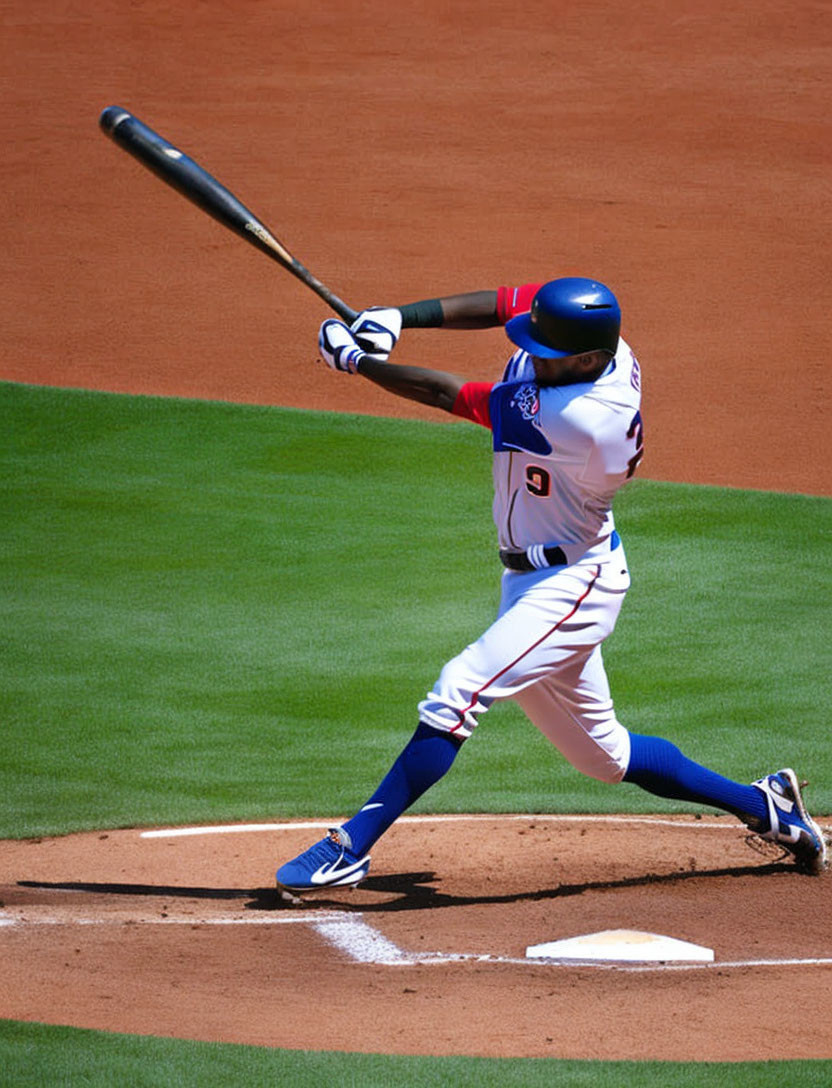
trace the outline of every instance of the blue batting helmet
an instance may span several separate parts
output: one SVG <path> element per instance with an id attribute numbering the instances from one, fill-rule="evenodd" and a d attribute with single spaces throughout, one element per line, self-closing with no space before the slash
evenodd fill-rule
<path id="1" fill-rule="evenodd" d="M 616 353 L 621 320 L 620 307 L 612 291 L 604 285 L 594 280 L 580 277 L 569 277 L 550 281 L 539 288 L 532 301 L 530 312 L 511 319 L 505 326 L 506 332 L 511 341 L 529 353 L 538 357 L 555 358 L 601 349 Z"/>

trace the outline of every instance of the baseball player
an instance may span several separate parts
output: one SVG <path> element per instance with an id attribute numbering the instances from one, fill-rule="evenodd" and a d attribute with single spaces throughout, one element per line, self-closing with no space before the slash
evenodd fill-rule
<path id="1" fill-rule="evenodd" d="M 398 816 L 449 770 L 463 744 L 494 700 L 513 698 L 536 726 L 579 771 L 607 783 L 630 782 L 660 796 L 709 805 L 734 814 L 761 837 L 781 845 L 805 872 L 820 873 L 826 865 L 826 846 L 821 830 L 806 811 L 796 773 L 788 767 L 746 786 L 687 759 L 669 740 L 628 731 L 616 717 L 602 658 L 602 643 L 613 629 L 630 582 L 627 560 L 611 511 L 614 494 L 632 477 L 644 454 L 640 368 L 632 349 L 620 336 L 620 307 L 611 289 L 595 280 L 573 277 L 362 312 L 350 328 L 335 319 L 324 321 L 319 334 L 319 354 L 331 369 L 364 377 L 397 395 L 439 408 L 490 429 L 493 449 L 494 517 L 503 572 L 499 612 L 492 626 L 445 665 L 431 691 L 419 705 L 419 726 L 374 793 L 353 817 L 276 871 L 278 887 L 295 892 L 357 884 L 368 875 L 371 847 Z M 500 382 L 473 382 L 447 373 L 388 361 L 403 326 L 485 327 L 500 324 L 515 347 Z"/>

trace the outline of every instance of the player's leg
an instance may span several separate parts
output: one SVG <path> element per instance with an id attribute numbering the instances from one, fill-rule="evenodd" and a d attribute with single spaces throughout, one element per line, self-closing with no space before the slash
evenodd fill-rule
<path id="1" fill-rule="evenodd" d="M 326 837 L 278 869 L 276 879 L 279 886 L 295 891 L 308 891 L 317 888 L 357 884 L 366 877 L 370 862 L 369 849 L 400 815 L 449 770 L 462 743 L 461 739 L 421 723 L 374 793 L 356 814 L 342 826 L 329 829 Z"/>
<path id="2" fill-rule="evenodd" d="M 577 769 L 604 782 L 630 782 L 658 796 L 711 806 L 734 814 L 753 831 L 786 847 L 805 870 L 819 873 L 826 865 L 826 848 L 821 831 L 805 809 L 796 777 L 791 769 L 785 769 L 749 785 L 733 781 L 686 757 L 675 745 L 665 739 L 628 733 L 615 716 L 599 646 L 584 661 L 572 660 L 540 682 L 519 692 L 516 699 L 527 715 Z"/>
<path id="3" fill-rule="evenodd" d="M 420 722 L 415 732 L 373 794 L 357 813 L 343 825 L 356 853 L 366 853 L 397 818 L 448 772 L 464 740 Z"/>
<path id="4" fill-rule="evenodd" d="M 663 738 L 630 734 L 631 754 L 624 781 L 633 783 L 650 792 L 663 797 L 708 804 L 735 814 L 755 833 L 786 848 L 795 858 L 798 865 L 808 872 L 820 873 L 827 865 L 827 849 L 823 834 L 806 809 L 797 777 L 791 768 L 785 768 L 747 785 L 732 781 L 689 759 L 673 744 Z"/>
<path id="5" fill-rule="evenodd" d="M 471 736 L 480 716 L 497 700 L 516 697 L 518 692 L 564 668 L 573 660 L 586 657 L 612 631 L 629 581 L 596 565 L 584 567 L 577 566 L 558 571 L 542 571 L 504 576 L 500 614 L 494 624 L 475 642 L 445 665 L 433 690 L 419 706 L 420 720 L 461 737 Z"/>
<path id="6" fill-rule="evenodd" d="M 449 770 L 460 747 L 476 726 L 478 716 L 496 699 L 510 696 L 517 688 L 547 674 L 553 655 L 567 656 L 575 650 L 557 643 L 579 645 L 600 640 L 609 621 L 603 610 L 586 602 L 599 577 L 596 567 L 557 579 L 549 572 L 505 580 L 500 616 L 484 635 L 445 666 L 433 691 L 420 705 L 420 725 L 366 804 L 341 827 L 331 829 L 326 837 L 284 865 L 276 872 L 278 885 L 294 891 L 359 883 L 367 875 L 370 859 L 367 852 L 396 819 Z"/>
<path id="7" fill-rule="evenodd" d="M 630 755 L 630 735 L 617 719 L 601 654 L 601 647 L 594 647 L 586 654 L 574 655 L 555 672 L 517 693 L 514 700 L 538 729 L 560 752 L 569 763 L 583 774 L 607 783 L 619 783 L 626 772 Z"/>
<path id="8" fill-rule="evenodd" d="M 752 786 L 734 782 L 685 757 L 677 747 L 666 740 L 629 733 L 617 719 L 603 662 L 601 647 L 597 646 L 585 657 L 575 656 L 539 683 L 518 693 L 516 700 L 530 719 L 577 770 L 605 782 L 631 782 L 652 793 L 668 798 L 712 805 L 730 812 L 748 823 L 766 820 L 766 802 L 759 790 Z"/>
<path id="9" fill-rule="evenodd" d="M 500 614 L 494 624 L 475 642 L 445 665 L 432 693 L 420 704 L 420 726 L 372 797 L 343 827 L 356 855 L 366 853 L 401 813 L 448 771 L 461 744 L 474 730 L 479 716 L 496 699 L 505 698 L 537 676 L 546 675 L 555 660 L 568 661 L 589 641 L 602 637 L 611 621 L 606 612 L 588 603 L 587 591 L 596 581 L 597 571 L 593 569 L 560 580 L 560 585 L 541 588 L 529 598 L 516 592 L 516 583 L 511 583 L 502 603 Z M 552 575 L 531 580 L 530 584 L 555 583 Z M 567 620 L 574 621 L 567 632 L 556 630 L 567 625 Z"/>

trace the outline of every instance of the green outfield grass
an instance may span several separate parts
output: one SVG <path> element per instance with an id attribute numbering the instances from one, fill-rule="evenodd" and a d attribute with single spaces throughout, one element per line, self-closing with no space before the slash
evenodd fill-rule
<path id="1" fill-rule="evenodd" d="M 446 660 L 490 623 L 497 602 L 499 571 L 490 516 L 489 435 L 474 427 L 36 388 L 0 383 L 3 589 L 0 700 L 4 740 L 0 774 L 0 837 L 22 837 L 98 827 L 340 815 L 362 803 L 416 724 L 414 709 Z M 744 781 L 788 763 L 813 780 L 808 800 L 815 812 L 832 812 L 832 768 L 825 738 L 829 713 L 831 501 L 815 498 L 636 481 L 621 494 L 616 513 L 632 569 L 634 585 L 605 656 L 621 718 L 633 729 L 667 735 L 694 757 Z M 829 1062 L 717 1066 L 528 1061 L 433 1060 L 298 1053 L 128 1037 L 7 1023 L 0 1026 L 3 1084 L 166 1084 L 239 1083 L 438 1084 L 818 1085 L 829 1083 Z M 630 787 L 601 786 L 573 772 L 513 706 L 489 711 L 450 775 L 416 806 L 418 811 L 685 811 Z"/>
<path id="2" fill-rule="evenodd" d="M 2 533 L 3 574 L 0 702 L 5 738 L 0 784 L 0 836 L 25 836 L 93 827 L 347 813 L 363 801 L 415 725 L 415 707 L 446 660 L 491 622 L 500 577 L 491 522 L 489 435 L 480 428 L 152 398 L 134 398 L 3 384 Z M 635 481 L 621 494 L 616 511 L 633 573 L 633 587 L 605 655 L 620 716 L 637 731 L 662 733 L 724 773 L 746 780 L 788 763 L 813 780 L 809 799 L 815 811 L 832 811 L 832 758 L 820 739 L 829 717 L 831 501 L 816 498 Z M 655 811 L 684 808 L 630 788 L 600 785 L 574 772 L 512 705 L 491 710 L 448 777 L 418 804 L 421 811 Z"/>
<path id="3" fill-rule="evenodd" d="M 388 1088 L 392 1085 L 419 1088 L 543 1088 L 648 1088 L 784 1088 L 827 1088 L 832 1062 L 676 1063 L 565 1061 L 543 1059 L 493 1060 L 464 1057 L 424 1058 L 331 1052 L 280 1051 L 263 1048 L 177 1041 L 6 1021 L 0 1023 L 0 1067 L 4 1070 L 2 1083 L 9 1088 L 83 1085 L 87 1088 L 112 1088 L 113 1084 L 141 1088 L 191 1088 L 204 1085 L 267 1086 L 290 1084 L 295 1088 L 319 1088 L 323 1085 Z"/>

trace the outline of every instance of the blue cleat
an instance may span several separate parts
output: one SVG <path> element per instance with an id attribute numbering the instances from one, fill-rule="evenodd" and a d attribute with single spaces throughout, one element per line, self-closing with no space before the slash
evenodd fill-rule
<path id="1" fill-rule="evenodd" d="M 756 831 L 762 839 L 774 842 L 783 847 L 792 854 L 798 867 L 808 873 L 819 874 L 827 867 L 827 848 L 823 833 L 807 811 L 801 795 L 801 786 L 793 769 L 787 768 L 753 782 L 754 786 L 761 790 L 767 800 L 769 819 L 768 831 Z"/>
<path id="2" fill-rule="evenodd" d="M 329 828 L 326 837 L 278 869 L 276 875 L 277 886 L 292 892 L 313 891 L 336 886 L 355 886 L 365 879 L 369 871 L 370 855 L 359 858 L 352 852 L 352 843 L 348 834 L 343 828 Z"/>

